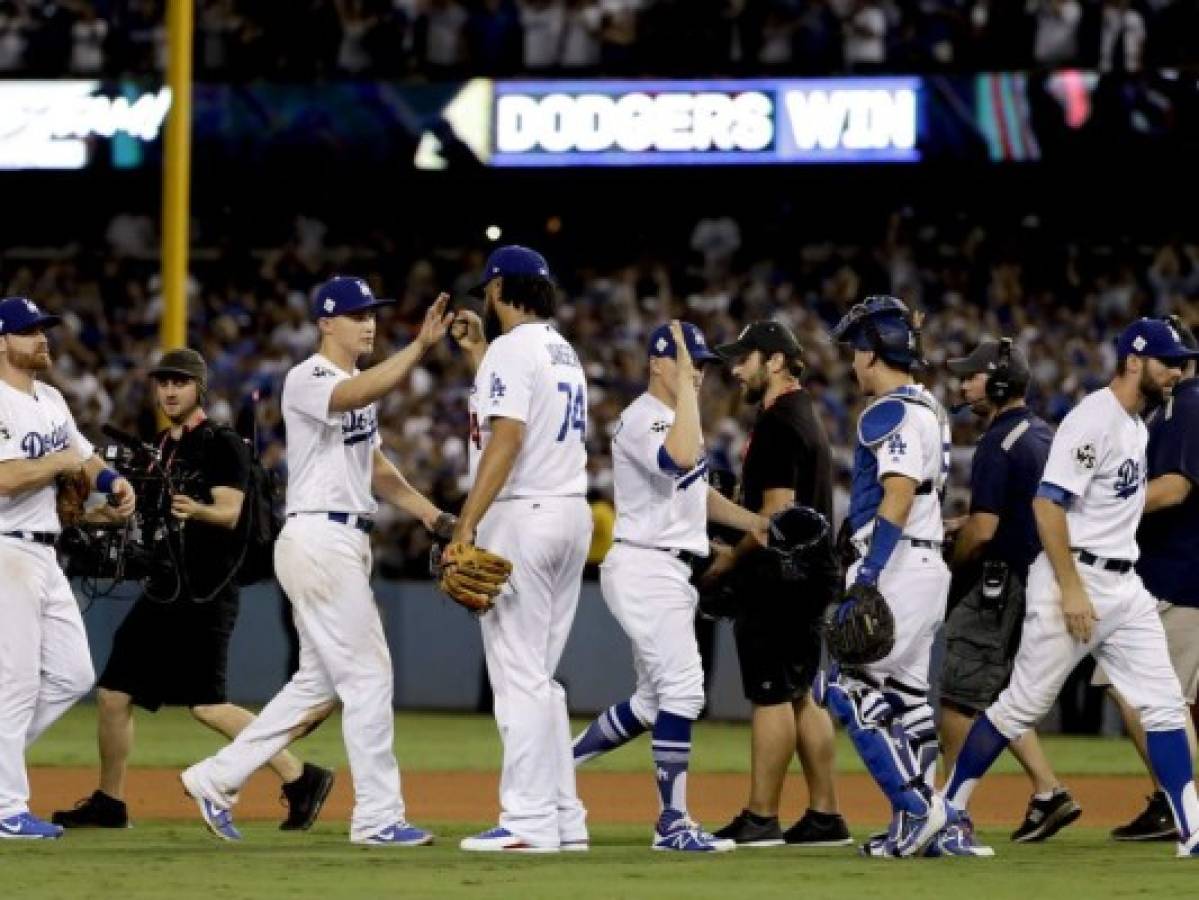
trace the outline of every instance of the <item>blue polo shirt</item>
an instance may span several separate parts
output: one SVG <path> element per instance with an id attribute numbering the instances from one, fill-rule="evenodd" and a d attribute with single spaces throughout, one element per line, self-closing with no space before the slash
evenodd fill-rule
<path id="1" fill-rule="evenodd" d="M 983 512 L 997 515 L 999 522 L 995 535 L 983 550 L 983 559 L 1005 561 L 1013 572 L 1023 577 L 1041 549 L 1031 503 L 1040 483 L 1053 438 L 1052 428 L 1025 406 L 999 413 L 979 441 L 972 461 L 970 513 Z"/>
<path id="2" fill-rule="evenodd" d="M 1156 597 L 1178 605 L 1199 607 L 1199 490 L 1193 489 L 1183 504 L 1146 515 L 1143 519 L 1137 537 L 1141 552 L 1136 568 L 1148 590 Z M 1199 379 L 1193 378 L 1179 382 L 1166 406 L 1155 411 L 1148 420 L 1149 440 L 1147 451 L 1149 480 L 1172 472 L 1184 476 L 1195 486 L 1199 484 Z"/>

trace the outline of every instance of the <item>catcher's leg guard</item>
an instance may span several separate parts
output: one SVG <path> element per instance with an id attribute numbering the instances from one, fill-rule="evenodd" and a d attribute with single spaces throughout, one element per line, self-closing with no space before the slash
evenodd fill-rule
<path id="1" fill-rule="evenodd" d="M 918 768 L 902 724 L 881 692 L 867 684 L 834 672 L 819 685 L 817 696 L 846 729 L 855 747 L 871 775 L 895 808 L 920 817 L 929 813 L 931 797 Z"/>
<path id="2" fill-rule="evenodd" d="M 903 727 L 915 761 L 917 772 L 931 789 L 935 782 L 935 770 L 940 748 L 933 712 L 924 693 L 913 690 L 888 682 L 884 695 Z"/>

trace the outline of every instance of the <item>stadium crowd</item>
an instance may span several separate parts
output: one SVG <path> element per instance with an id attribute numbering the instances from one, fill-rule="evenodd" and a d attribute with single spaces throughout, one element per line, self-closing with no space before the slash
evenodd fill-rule
<path id="1" fill-rule="evenodd" d="M 1032 215 L 1010 226 L 904 208 L 885 217 L 876 242 L 742 245 L 742 224 L 724 215 L 701 219 L 678 245 L 631 250 L 626 263 L 600 269 L 558 258 L 559 323 L 584 360 L 592 388 L 588 437 L 592 495 L 611 496 L 609 437 L 620 410 L 643 389 L 646 336 L 656 324 L 675 316 L 699 323 L 712 343 L 733 338 L 747 321 L 775 317 L 791 326 L 806 351 L 808 388 L 817 395 L 839 459 L 838 503 L 844 508 L 854 415 L 861 402 L 844 354 L 828 341 L 827 326 L 867 293 L 894 293 L 925 312 L 924 343 L 930 367 L 924 379 L 948 405 L 959 398 L 943 361 L 962 354 L 983 335 L 1012 334 L 1032 361 L 1035 379 L 1032 404 L 1056 423 L 1083 394 L 1102 384 L 1114 365 L 1113 334 L 1135 316 L 1180 313 L 1188 323 L 1199 320 L 1199 244 L 1175 239 L 1155 246 L 1099 244 L 1062 240 Z M 427 304 L 444 288 L 466 303 L 466 289 L 482 268 L 483 248 L 427 248 L 401 253 L 381 241 L 336 246 L 321 221 L 299 218 L 292 239 L 271 249 L 196 248 L 189 287 L 191 344 L 204 352 L 211 370 L 210 412 L 232 422 L 257 390 L 258 443 L 269 466 L 282 466 L 283 436 L 277 397 L 286 370 L 313 351 L 317 332 L 308 312 L 309 290 L 334 271 L 365 275 L 381 295 L 399 299 L 381 315 L 377 354 L 409 340 Z M 97 439 L 105 421 L 150 435 L 156 430 L 145 373 L 154 360 L 161 306 L 153 247 L 155 225 L 148 219 L 126 214 L 112 220 L 105 245 L 52 257 L 12 249 L 0 259 L 0 295 L 25 294 L 66 317 L 66 327 L 55 332 L 56 381 L 68 397 L 84 432 Z M 382 405 L 385 446 L 414 481 L 446 507 L 456 509 L 464 496 L 467 370 L 463 357 L 447 342 Z M 717 372 L 704 383 L 704 420 L 714 467 L 735 469 L 751 417 L 728 373 Z M 393 519 L 380 532 L 380 564 L 391 574 L 421 574 L 425 530 Z M 976 424 L 968 412 L 956 418 L 958 446 L 971 445 Z M 968 450 L 962 449 L 953 481 L 960 491 L 967 481 Z"/>
<path id="2" fill-rule="evenodd" d="M 195 27 L 197 73 L 205 78 L 399 77 L 571 73 L 701 74 L 771 72 L 794 73 L 968 71 L 1080 66 L 1110 72 L 1199 62 L 1199 0 L 198 0 Z M 163 71 L 165 58 L 164 0 L 0 0 L 0 76 L 73 74 L 79 76 L 147 75 Z"/>

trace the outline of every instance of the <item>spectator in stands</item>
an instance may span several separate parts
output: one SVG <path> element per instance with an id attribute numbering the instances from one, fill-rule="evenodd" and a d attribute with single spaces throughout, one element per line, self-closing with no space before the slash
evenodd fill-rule
<path id="1" fill-rule="evenodd" d="M 523 51 L 523 33 L 521 29 L 519 14 L 514 0 L 480 0 L 468 17 L 465 29 L 467 50 L 473 74 L 500 75 L 515 73 L 520 67 Z"/>
<path id="2" fill-rule="evenodd" d="M 532 73 L 542 73 L 556 68 L 559 64 L 565 16 L 562 0 L 521 0 L 520 14 L 523 31 L 523 56 L 524 68 Z"/>
<path id="3" fill-rule="evenodd" d="M 1098 69 L 1102 72 L 1116 71 L 1135 72 L 1141 70 L 1146 37 L 1146 29 L 1144 20 L 1140 13 L 1131 6 L 1130 0 L 1105 0 L 1099 37 Z"/>
<path id="4" fill-rule="evenodd" d="M 601 37 L 604 17 L 597 0 L 565 0 L 564 22 L 560 63 L 564 69 L 575 71 L 594 68 L 599 64 L 601 56 Z"/>
<path id="5" fill-rule="evenodd" d="M 886 14 L 878 0 L 854 0 L 843 22 L 844 46 L 844 58 L 846 67 L 852 72 L 867 72 L 881 70 L 886 60 L 886 46 L 888 27 Z"/>
<path id="6" fill-rule="evenodd" d="M 432 76 L 448 77 L 458 72 L 464 64 L 466 51 L 464 35 L 468 14 L 461 0 L 426 0 L 423 11 L 417 22 L 417 34 L 418 58 Z"/>
<path id="7" fill-rule="evenodd" d="M 1078 0 L 1039 0 L 1036 12 L 1036 27 L 1033 56 L 1037 65 L 1047 67 L 1059 67 L 1072 65 L 1077 61 L 1079 30 L 1082 18 L 1082 8 Z"/>

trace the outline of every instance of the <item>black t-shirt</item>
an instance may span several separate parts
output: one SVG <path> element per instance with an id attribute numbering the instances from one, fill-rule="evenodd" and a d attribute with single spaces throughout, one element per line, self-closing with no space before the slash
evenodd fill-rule
<path id="1" fill-rule="evenodd" d="M 187 488 L 184 492 L 201 503 L 212 503 L 212 487 L 229 487 L 244 491 L 247 482 L 249 460 L 241 439 L 229 429 L 219 428 L 206 420 L 195 427 L 184 431 L 179 440 L 173 440 L 167 430 L 158 434 L 155 444 L 160 448 L 162 464 L 173 479 L 180 478 Z M 183 557 L 191 598 L 204 598 L 228 580 L 232 584 L 229 577 L 240 556 L 242 540 L 237 529 L 224 528 L 190 519 L 174 532 L 172 543 L 177 557 Z M 173 591 L 176 582 L 172 579 L 154 579 L 151 588 L 156 594 Z M 162 502 L 169 509 L 169 497 Z M 186 480 L 188 472 L 196 477 Z"/>
<path id="2" fill-rule="evenodd" d="M 766 491 L 774 487 L 794 490 L 794 502 L 814 508 L 832 522 L 832 460 L 827 434 L 808 393 L 803 390 L 793 390 L 778 397 L 772 405 L 759 411 L 744 456 L 740 497 L 741 505 L 754 512 L 761 512 Z M 828 543 L 827 563 L 830 571 L 834 568 L 831 539 Z"/>

